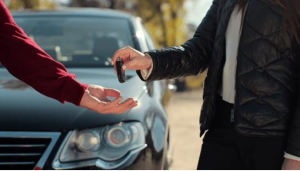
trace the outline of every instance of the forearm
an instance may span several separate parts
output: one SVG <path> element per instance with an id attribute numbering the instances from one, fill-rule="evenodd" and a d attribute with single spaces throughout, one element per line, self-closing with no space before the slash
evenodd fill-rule
<path id="1" fill-rule="evenodd" d="M 68 101 L 77 105 L 78 105 L 87 86 L 76 81 L 74 75 L 68 73 L 66 69 L 62 64 L 55 61 L 46 53 L 32 40 L 24 33 L 22 29 L 17 26 L 1 0 L 0 3 L 0 45 L 1 49 L 0 54 L 0 61 L 12 75 L 23 81 L 41 93 L 47 96 L 58 100 L 62 102 Z"/>

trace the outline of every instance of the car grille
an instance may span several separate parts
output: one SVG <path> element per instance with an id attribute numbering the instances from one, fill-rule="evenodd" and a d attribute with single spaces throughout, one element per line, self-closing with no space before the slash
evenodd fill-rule
<path id="1" fill-rule="evenodd" d="M 17 169 L 28 170 L 33 169 L 36 167 L 42 168 L 46 160 L 45 157 L 48 158 L 49 155 L 53 147 L 57 140 L 58 135 L 55 138 L 55 142 L 52 141 L 54 137 L 48 136 L 48 133 L 36 133 L 38 134 L 30 133 L 22 133 L 12 134 L 15 132 L 0 132 L 0 169 L 10 169 L 19 170 Z M 51 149 L 48 148 L 51 144 Z M 42 157 L 43 159 L 42 164 L 41 163 Z M 47 150 L 47 156 L 45 156 Z"/>
<path id="2" fill-rule="evenodd" d="M 0 138 L 0 168 L 3 169 L 33 169 L 45 151 L 51 140 L 52 139 L 47 139 L 27 138 Z"/>

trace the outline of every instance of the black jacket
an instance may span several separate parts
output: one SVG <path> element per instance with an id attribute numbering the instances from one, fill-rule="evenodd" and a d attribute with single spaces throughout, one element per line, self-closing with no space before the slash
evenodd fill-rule
<path id="1" fill-rule="evenodd" d="M 247 136 L 288 136 L 286 152 L 300 157 L 300 123 L 299 64 L 295 46 L 293 46 L 289 27 L 283 27 L 283 8 L 272 5 L 270 0 L 250 0 L 245 15 L 237 58 L 235 115 L 235 123 L 236 131 L 241 134 Z M 225 35 L 231 14 L 237 2 L 234 0 L 214 0 L 206 16 L 198 28 L 193 38 L 181 46 L 162 49 L 148 52 L 153 61 L 153 71 L 147 81 L 163 79 L 168 79 L 185 76 L 196 75 L 208 69 L 208 73 L 205 82 L 203 99 L 204 99 L 200 118 L 201 136 L 208 129 L 216 110 L 216 97 L 222 78 L 222 73 L 225 60 Z"/>

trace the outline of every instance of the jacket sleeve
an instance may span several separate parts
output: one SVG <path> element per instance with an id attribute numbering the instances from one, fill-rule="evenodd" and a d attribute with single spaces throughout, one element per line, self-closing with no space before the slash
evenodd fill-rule
<path id="1" fill-rule="evenodd" d="M 25 82 L 39 92 L 47 96 L 55 99 L 63 103 L 66 101 L 70 102 L 76 105 L 79 105 L 84 92 L 87 86 L 76 81 L 75 75 L 69 74 L 64 66 L 60 63 L 54 60 L 46 53 L 32 40 L 24 33 L 22 29 L 17 26 L 12 17 L 9 11 L 2 0 L 0 0 L 0 62 L 6 67 L 9 72 L 17 78 Z"/>
<path id="2" fill-rule="evenodd" d="M 139 70 L 137 73 L 143 81 L 149 81 L 165 79 L 170 79 L 179 77 L 192 75 L 196 75 L 206 70 L 210 62 L 213 50 L 213 46 L 215 38 L 217 26 L 217 14 L 219 6 L 219 0 L 214 0 L 212 5 L 196 31 L 193 38 L 189 40 L 184 44 L 180 46 L 166 48 L 159 50 L 154 50 L 145 53 L 149 54 L 152 59 L 153 63 L 153 70 L 151 74 L 147 80 L 143 79 Z"/>

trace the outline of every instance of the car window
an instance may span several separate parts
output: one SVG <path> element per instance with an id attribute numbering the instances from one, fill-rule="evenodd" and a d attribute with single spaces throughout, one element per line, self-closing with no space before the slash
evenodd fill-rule
<path id="1" fill-rule="evenodd" d="M 68 67 L 112 67 L 111 62 L 111 58 L 116 50 L 126 46 L 130 46 L 134 47 L 133 38 L 130 28 L 129 20 L 125 19 L 113 18 L 80 17 L 16 17 L 15 21 L 25 32 L 29 36 L 43 49 L 53 58 Z"/>

